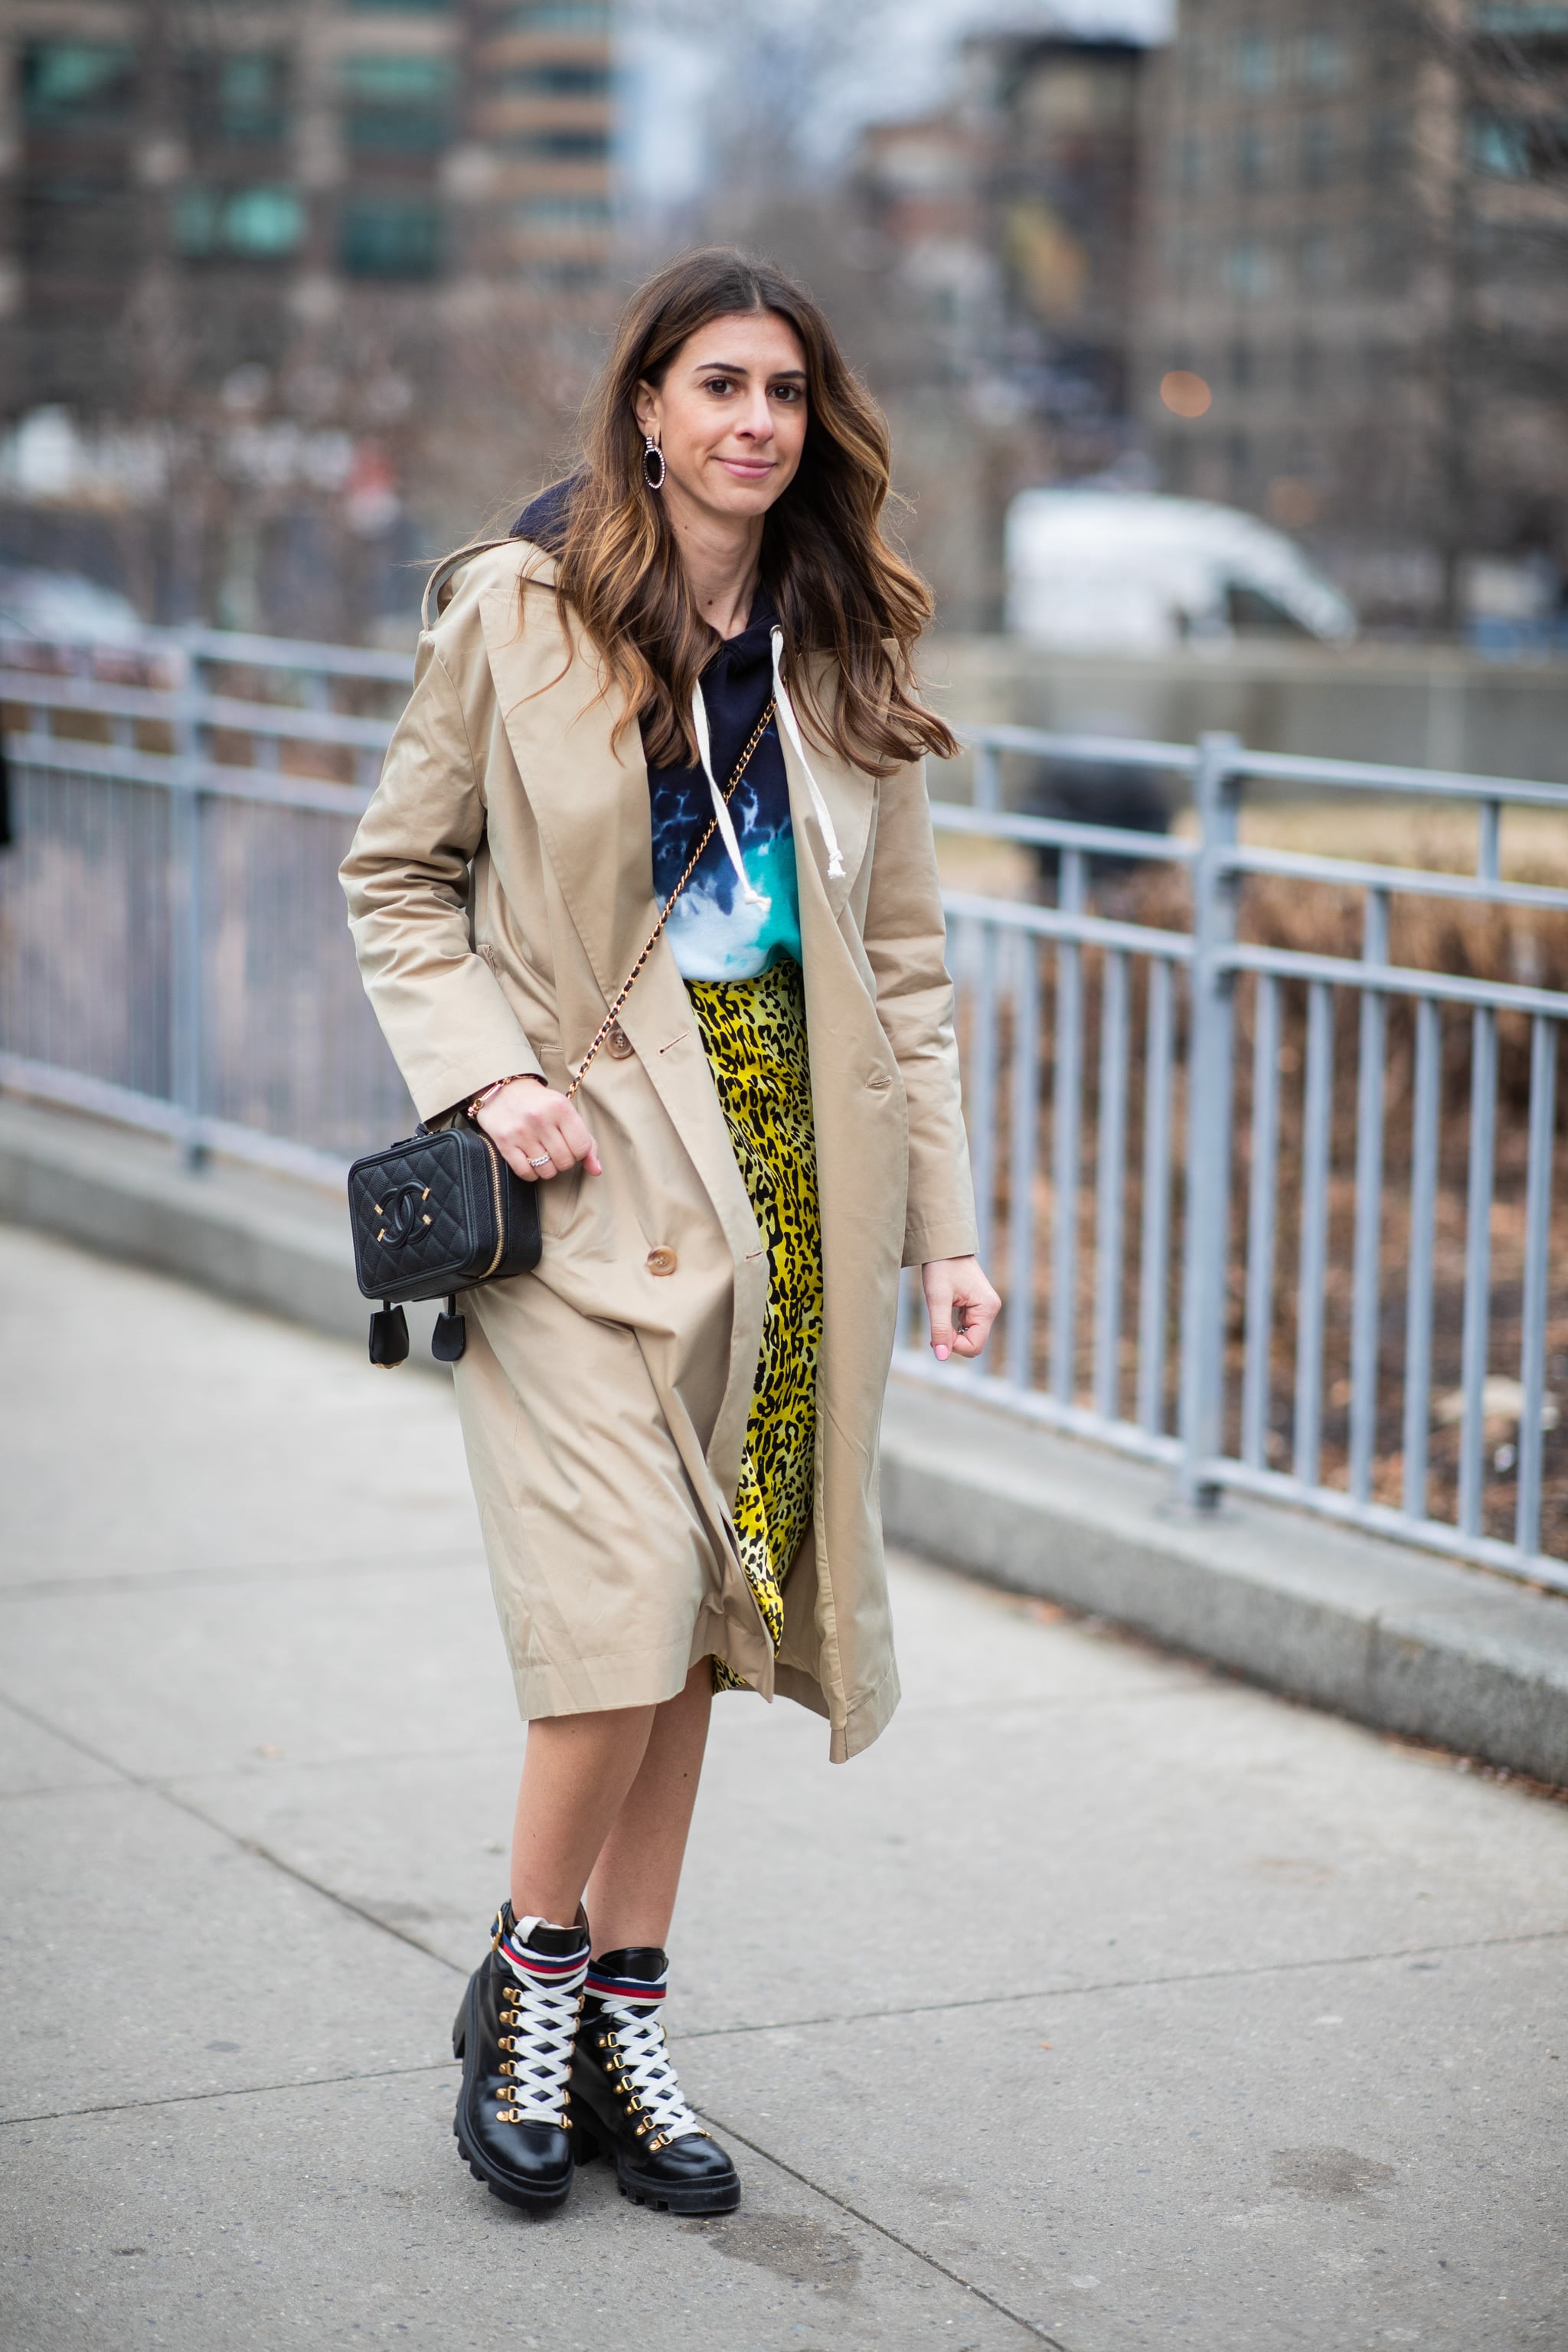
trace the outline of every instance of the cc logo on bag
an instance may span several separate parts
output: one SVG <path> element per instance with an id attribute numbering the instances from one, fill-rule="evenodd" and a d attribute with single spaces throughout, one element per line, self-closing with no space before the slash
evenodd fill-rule
<path id="1" fill-rule="evenodd" d="M 387 1204 L 374 1203 L 374 1213 L 386 1219 L 386 1224 L 376 1234 L 376 1240 L 397 1246 L 405 1245 L 421 1225 L 428 1227 L 433 1222 L 430 1214 L 422 1213 L 422 1203 L 429 1198 L 429 1188 L 409 1185 L 389 1192 Z"/>

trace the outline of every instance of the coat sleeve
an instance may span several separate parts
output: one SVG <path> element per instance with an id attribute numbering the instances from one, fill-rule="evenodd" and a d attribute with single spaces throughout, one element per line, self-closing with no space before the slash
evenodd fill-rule
<path id="1" fill-rule="evenodd" d="M 485 832 L 484 794 L 458 691 L 430 637 L 421 638 L 414 693 L 392 738 L 380 782 L 340 872 L 364 987 L 422 1120 L 435 1118 L 497 1078 L 542 1069 L 488 962 L 473 950 L 468 916 L 469 865 Z"/>
<path id="2" fill-rule="evenodd" d="M 945 930 L 922 764 L 899 771 L 880 787 L 862 941 L 876 981 L 878 1013 L 904 1081 L 909 1123 L 909 1192 L 903 1263 L 909 1265 L 973 1253 L 977 1243 L 953 1020 L 953 986 L 945 966 Z"/>

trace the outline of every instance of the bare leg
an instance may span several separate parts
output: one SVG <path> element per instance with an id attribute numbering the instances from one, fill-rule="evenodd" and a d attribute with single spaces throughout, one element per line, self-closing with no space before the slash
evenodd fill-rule
<path id="1" fill-rule="evenodd" d="M 667 1943 L 702 1763 L 711 1700 L 710 1662 L 705 1658 L 692 1671 L 681 1694 L 657 1707 L 643 1761 L 600 1850 L 587 1889 L 587 1906 L 595 1952 Z"/>
<path id="2" fill-rule="evenodd" d="M 662 1705 L 537 1719 L 530 1725 L 514 1828 L 510 1892 L 514 1914 L 571 1925 L 592 1872 L 591 1918 L 596 1949 L 663 1944 L 673 1908 L 706 1741 L 711 1680 L 708 1660 L 694 1667 L 681 1694 Z"/>
<path id="3" fill-rule="evenodd" d="M 587 1877 L 645 1758 L 657 1710 L 652 1706 L 537 1719 L 530 1724 L 514 1827 L 510 1892 L 514 1914 L 567 1926 L 574 1922 Z"/>

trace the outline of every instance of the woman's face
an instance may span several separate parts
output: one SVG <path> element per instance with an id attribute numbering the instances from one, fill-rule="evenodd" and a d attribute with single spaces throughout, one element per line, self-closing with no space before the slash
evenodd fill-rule
<path id="1" fill-rule="evenodd" d="M 640 383 L 635 404 L 639 428 L 658 440 L 676 497 L 717 518 L 760 518 L 784 492 L 798 468 L 806 431 L 806 376 L 805 354 L 792 326 L 772 310 L 723 316 L 694 332 L 676 352 L 658 388 Z"/>

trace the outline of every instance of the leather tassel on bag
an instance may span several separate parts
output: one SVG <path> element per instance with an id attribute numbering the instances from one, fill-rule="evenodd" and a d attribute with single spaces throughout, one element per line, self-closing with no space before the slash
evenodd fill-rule
<path id="1" fill-rule="evenodd" d="M 466 1323 L 458 1311 L 458 1295 L 486 1281 L 510 1279 L 537 1265 L 541 1244 L 537 1185 L 518 1179 L 490 1139 L 478 1127 L 468 1124 L 433 1131 L 422 1125 L 415 1136 L 355 1161 L 349 1174 L 349 1201 L 358 1286 L 363 1297 L 382 1302 L 370 1320 L 370 1363 L 391 1370 L 407 1360 L 410 1344 L 402 1302 L 445 1300 L 433 1332 L 432 1351 L 437 1362 L 455 1364 L 466 1351 Z"/>
<path id="2" fill-rule="evenodd" d="M 402 1364 L 409 1354 L 409 1337 L 405 1315 L 401 1306 L 384 1304 L 371 1318 L 369 1337 L 369 1355 L 372 1365 L 390 1369 Z"/>
<path id="3" fill-rule="evenodd" d="M 437 1318 L 432 1333 L 431 1352 L 436 1361 L 443 1363 L 456 1363 L 466 1350 L 466 1318 L 457 1311 L 457 1297 L 453 1294 L 447 1298 L 444 1311 Z"/>

